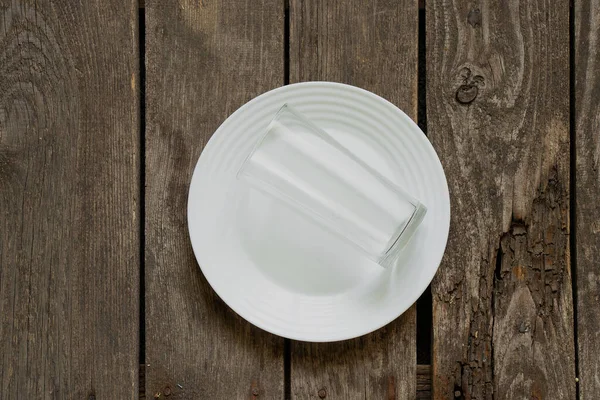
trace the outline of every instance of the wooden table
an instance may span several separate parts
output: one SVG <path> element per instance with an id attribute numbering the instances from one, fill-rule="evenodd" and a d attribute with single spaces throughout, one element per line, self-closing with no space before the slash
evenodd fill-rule
<path id="1" fill-rule="evenodd" d="M 0 399 L 255 399 L 600 399 L 600 0 L 515 1 L 405 0 L 151 0 L 57 1 L 0 0 Z M 236 108 L 261 93 L 285 84 L 309 80 L 339 81 L 369 89 L 396 104 L 422 125 L 445 167 L 452 198 L 452 226 L 446 254 L 434 282 L 416 306 L 388 326 L 372 334 L 342 343 L 312 344 L 286 340 L 261 331 L 234 314 L 212 291 L 196 264 L 187 234 L 186 199 L 191 173 L 199 154 L 216 127 Z"/>

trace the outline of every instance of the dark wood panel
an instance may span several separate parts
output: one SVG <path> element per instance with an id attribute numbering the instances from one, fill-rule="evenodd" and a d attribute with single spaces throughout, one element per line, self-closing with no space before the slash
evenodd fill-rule
<path id="1" fill-rule="evenodd" d="M 600 399 L 600 313 L 598 306 L 600 302 L 600 137 L 600 46 L 598 42 L 600 29 L 600 5 L 597 1 L 593 2 L 576 0 L 574 13 L 575 31 L 574 43 L 575 47 L 575 102 L 576 186 L 576 216 L 577 306 L 579 369 L 579 383 L 581 399 Z"/>
<path id="2" fill-rule="evenodd" d="M 283 2 L 278 0 L 245 1 L 217 0 L 166 2 L 148 0 L 145 5 L 146 19 L 146 64 L 147 68 L 146 197 L 146 392 L 148 397 L 172 392 L 173 397 L 191 399 L 277 399 L 283 398 L 283 340 L 253 327 L 236 315 L 217 297 L 201 273 L 193 255 L 187 231 L 186 211 L 188 187 L 194 165 L 204 145 L 221 122 L 241 105 L 261 93 L 283 84 L 284 24 Z"/>
<path id="3" fill-rule="evenodd" d="M 431 0 L 427 4 L 427 106 L 428 134 L 444 165 L 451 193 L 452 207 L 451 231 L 446 254 L 432 287 L 433 299 L 433 397 L 438 400 L 456 397 L 468 399 L 575 398 L 575 380 L 572 297 L 569 240 L 569 178 L 570 174 L 569 103 L 569 3 L 565 0 L 550 3 L 543 1 L 520 2 L 516 0 L 476 4 L 462 1 Z"/>
<path id="4" fill-rule="evenodd" d="M 418 5 L 416 0 L 387 0 L 374 3 L 361 1 L 310 1 L 290 0 L 290 83 L 312 80 L 327 80 L 351 84 L 374 92 L 394 103 L 415 119 L 417 114 L 417 89 Z M 358 339 L 338 343 L 318 344 L 291 342 L 291 394 L 293 399 L 311 399 L 321 397 L 347 399 L 414 399 L 416 395 L 416 314 L 414 306 L 400 318 L 377 332 Z"/>
<path id="5" fill-rule="evenodd" d="M 111 398 L 134 399 L 138 397 L 139 260 L 139 134 L 137 1 L 76 2 L 66 1 L 42 2 L 1 0 L 0 5 L 0 399 L 66 399 Z"/>

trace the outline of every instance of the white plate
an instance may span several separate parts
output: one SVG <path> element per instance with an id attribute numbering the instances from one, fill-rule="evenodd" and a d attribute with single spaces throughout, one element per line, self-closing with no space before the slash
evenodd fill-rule
<path id="1" fill-rule="evenodd" d="M 441 164 L 431 144 L 413 121 L 393 104 L 374 94 L 352 86 L 327 82 L 310 82 L 285 86 L 266 93 L 248 102 L 229 117 L 216 131 L 201 154 L 192 178 L 188 202 L 188 223 L 193 250 L 203 273 L 214 290 L 231 308 L 248 321 L 269 332 L 292 339 L 319 342 L 349 339 L 374 331 L 395 319 L 410 307 L 428 286 L 440 263 L 447 241 L 450 217 L 449 191 Z M 290 104 L 385 176 L 422 201 L 428 208 L 427 215 L 395 267 L 384 269 L 329 233 L 324 232 L 294 211 L 236 180 L 236 173 L 245 157 L 277 111 L 285 103 Z"/>

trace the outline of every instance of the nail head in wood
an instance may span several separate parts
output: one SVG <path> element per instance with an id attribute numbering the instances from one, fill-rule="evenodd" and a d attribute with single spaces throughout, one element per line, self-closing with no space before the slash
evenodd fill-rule
<path id="1" fill-rule="evenodd" d="M 520 333 L 524 333 L 529 332 L 530 329 L 530 325 L 524 321 L 520 323 L 519 330 Z"/>

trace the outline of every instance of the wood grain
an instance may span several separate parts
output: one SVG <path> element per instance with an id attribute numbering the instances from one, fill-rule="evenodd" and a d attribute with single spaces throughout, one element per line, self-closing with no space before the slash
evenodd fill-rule
<path id="1" fill-rule="evenodd" d="M 462 1 L 431 0 L 427 4 L 427 90 L 428 134 L 444 165 L 451 193 L 452 209 L 451 233 L 445 257 L 433 285 L 433 398 L 438 399 L 460 398 L 469 399 L 575 399 L 575 380 L 572 297 L 569 240 L 569 3 L 565 0 L 549 3 L 542 1 L 483 2 L 478 6 Z"/>
<path id="2" fill-rule="evenodd" d="M 290 83 L 312 80 L 327 80 L 351 84 L 374 92 L 394 103 L 415 119 L 417 114 L 417 89 L 418 5 L 416 0 L 387 0 L 374 3 L 361 1 L 310 1 L 290 0 Z M 414 306 L 400 318 L 381 330 L 361 338 L 340 343 L 318 344 L 291 342 L 291 399 L 317 399 L 324 395 L 334 399 L 414 399 L 416 395 L 416 314 Z"/>
<path id="3" fill-rule="evenodd" d="M 146 246 L 145 256 L 146 284 L 146 396 L 150 397 L 171 392 L 172 398 L 199 399 L 283 399 L 283 340 L 257 329 L 237 316 L 215 294 L 201 273 L 193 255 L 187 231 L 186 214 L 188 188 L 193 168 L 204 145 L 221 122 L 241 105 L 261 93 L 283 84 L 283 2 L 276 0 L 246 1 L 214 0 L 169 2 L 147 0 L 145 6 L 146 17 L 147 117 L 146 148 Z"/>
<path id="4" fill-rule="evenodd" d="M 575 26 L 574 50 L 575 68 L 575 113 L 576 155 L 576 218 L 577 306 L 578 349 L 579 353 L 579 378 L 580 398 L 584 400 L 600 398 L 600 313 L 598 307 L 600 303 L 600 208 L 598 200 L 600 196 L 600 125 L 600 44 L 598 40 L 600 29 L 600 2 L 577 0 L 575 4 L 574 16 Z"/>
<path id="5" fill-rule="evenodd" d="M 431 365 L 417 365 L 417 400 L 431 400 Z"/>
<path id="6" fill-rule="evenodd" d="M 66 1 L 42 2 L 1 0 L 0 5 L 0 399 L 72 399 L 105 398 L 134 399 L 138 398 L 139 260 L 139 132 L 137 6 L 135 1 L 72 2 Z"/>

